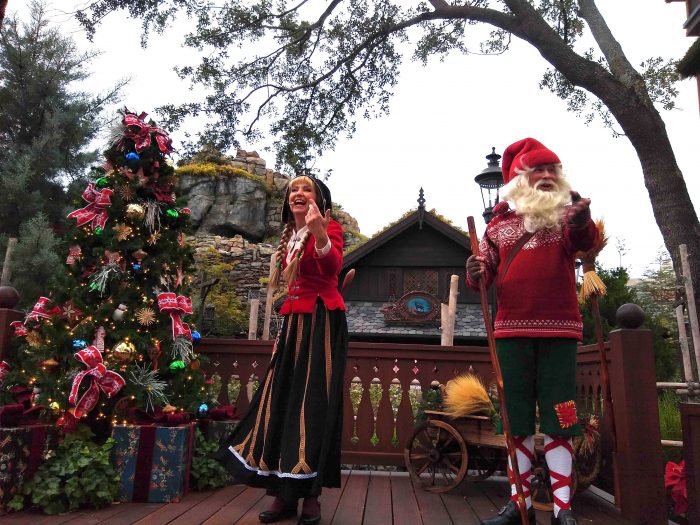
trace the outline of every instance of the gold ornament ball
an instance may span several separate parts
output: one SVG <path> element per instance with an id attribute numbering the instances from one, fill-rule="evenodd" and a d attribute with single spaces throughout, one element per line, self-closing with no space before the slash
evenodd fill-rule
<path id="1" fill-rule="evenodd" d="M 126 216 L 131 219 L 140 220 L 145 216 L 145 212 L 144 207 L 140 204 L 132 203 L 127 206 L 126 211 Z"/>
<path id="2" fill-rule="evenodd" d="M 60 410 L 60 406 L 57 402 L 53 401 L 55 402 L 50 403 L 49 407 L 53 412 L 57 412 Z"/>
<path id="3" fill-rule="evenodd" d="M 137 355 L 137 351 L 135 345 L 128 341 L 122 341 L 115 346 L 112 351 L 112 358 L 116 361 L 121 364 L 126 364 L 130 362 L 135 359 Z"/>

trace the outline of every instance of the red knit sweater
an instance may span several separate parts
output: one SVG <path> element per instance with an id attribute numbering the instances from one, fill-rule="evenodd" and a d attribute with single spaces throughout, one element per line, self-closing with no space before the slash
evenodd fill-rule
<path id="1" fill-rule="evenodd" d="M 582 323 L 577 300 L 576 291 L 574 254 L 578 251 L 586 251 L 592 248 L 597 238 L 597 230 L 593 221 L 589 220 L 587 224 L 577 229 L 570 228 L 564 223 L 558 228 L 538 231 L 521 249 L 513 259 L 505 275 L 497 281 L 497 297 L 498 309 L 494 325 L 495 338 L 522 337 L 557 337 L 582 339 Z M 485 258 L 486 266 L 485 282 L 488 287 L 502 269 L 502 265 L 511 249 L 525 232 L 523 219 L 510 209 L 496 216 L 489 224 L 479 246 L 480 254 Z M 478 284 L 471 281 L 467 274 L 467 283 L 470 288 L 478 290 Z"/>
<path id="2" fill-rule="evenodd" d="M 326 232 L 331 242 L 331 251 L 323 257 L 319 257 L 315 251 L 315 239 L 311 234 L 306 244 L 304 253 L 301 258 L 298 278 L 288 285 L 288 296 L 281 308 L 280 314 L 285 315 L 292 313 L 313 313 L 317 297 L 321 299 L 328 310 L 346 310 L 343 299 L 338 289 L 338 276 L 342 267 L 343 251 L 343 229 L 339 223 L 331 219 Z"/>

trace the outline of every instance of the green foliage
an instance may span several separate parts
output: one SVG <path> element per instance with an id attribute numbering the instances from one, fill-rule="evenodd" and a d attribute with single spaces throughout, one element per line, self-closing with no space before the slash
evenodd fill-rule
<path id="1" fill-rule="evenodd" d="M 202 432 L 197 428 L 195 431 L 195 440 L 191 467 L 190 471 L 192 486 L 199 491 L 216 489 L 232 483 L 232 477 L 221 463 L 212 457 L 219 447 L 218 443 L 208 442 Z"/>
<path id="2" fill-rule="evenodd" d="M 673 391 L 669 390 L 663 390 L 659 397 L 659 415 L 661 435 L 661 439 L 682 441 L 682 430 L 679 403 L 681 398 Z M 664 458 L 664 462 L 669 461 L 679 462 L 682 458 L 682 449 L 674 447 L 664 447 L 663 452 Z"/>
<path id="3" fill-rule="evenodd" d="M 16 236 L 22 223 L 42 211 L 46 213 L 51 224 L 58 224 L 64 215 L 63 210 L 67 203 L 72 189 L 65 186 L 67 182 L 81 178 L 87 165 L 96 159 L 96 152 L 86 150 L 86 144 L 95 137 L 102 124 L 100 116 L 106 106 L 117 101 L 119 91 L 125 82 L 118 83 L 110 92 L 96 96 L 80 90 L 81 83 L 89 77 L 88 67 L 98 52 L 79 53 L 73 40 L 61 34 L 58 29 L 49 26 L 45 5 L 33 0 L 30 6 L 30 19 L 25 24 L 15 18 L 5 20 L 0 37 L 0 229 Z"/>
<path id="4" fill-rule="evenodd" d="M 415 424 L 425 421 L 427 417 L 425 413 L 426 410 L 439 411 L 443 409 L 443 398 L 440 388 L 431 388 L 423 392 L 422 398 L 419 404 L 416 413 Z"/>
<path id="5" fill-rule="evenodd" d="M 231 280 L 231 274 L 237 263 L 236 261 L 225 261 L 223 256 L 213 248 L 204 252 L 198 253 L 196 257 L 197 265 L 200 271 L 206 272 L 207 278 L 218 278 L 219 282 L 214 286 L 206 297 L 206 303 L 214 306 L 214 322 L 206 327 L 207 335 L 223 337 L 235 335 L 247 329 L 247 317 L 241 301 L 236 294 L 236 290 Z M 202 299 L 196 296 L 193 304 L 200 304 Z"/>
<path id="6" fill-rule="evenodd" d="M 606 295 L 598 300 L 599 308 L 602 322 L 603 334 L 606 339 L 608 334 L 616 325 L 616 313 L 618 308 L 623 304 L 637 302 L 634 293 L 628 286 L 629 276 L 626 269 L 620 267 L 611 269 L 607 269 L 597 266 L 596 272 L 607 287 Z M 588 304 L 580 305 L 581 314 L 583 319 L 583 340 L 584 344 L 592 344 L 596 342 L 594 321 Z"/>
<path id="7" fill-rule="evenodd" d="M 191 115 L 206 113 L 217 117 L 200 136 L 199 144 L 221 149 L 237 145 L 240 135 L 251 141 L 260 136 L 261 115 L 271 119 L 270 130 L 277 138 L 278 163 L 301 169 L 310 163 L 311 157 L 332 148 L 340 135 L 353 135 L 357 118 L 371 118 L 387 113 L 403 61 L 407 56 L 425 64 L 433 57 L 441 59 L 453 52 L 469 54 L 470 25 L 485 23 L 494 29 L 480 46 L 483 53 L 505 53 L 513 35 L 533 44 L 554 66 L 541 83 L 566 101 L 569 108 L 591 121 L 597 113 L 609 127 L 615 123 L 598 88 L 616 96 L 611 86 L 623 85 L 644 104 L 650 99 L 671 108 L 675 94 L 673 64 L 651 59 L 642 63 L 643 74 L 637 73 L 618 49 L 611 49 L 607 27 L 589 30 L 599 47 L 594 50 L 580 46 L 589 29 L 601 19 L 593 1 L 582 4 L 574 0 L 521 0 L 495 3 L 484 0 L 473 0 L 465 4 L 353 0 L 340 0 L 312 5 L 306 3 L 223 0 L 214 14 L 207 4 L 194 4 L 180 0 L 96 0 L 77 16 L 90 35 L 107 14 L 121 9 L 142 22 L 146 41 L 150 28 L 162 33 L 182 11 L 194 20 L 192 32 L 184 36 L 184 44 L 195 49 L 213 49 L 199 63 L 178 68 L 181 76 L 212 90 L 205 100 L 162 106 L 171 127 Z M 266 93 L 259 101 L 251 102 L 259 91 Z M 188 147 L 193 152 L 199 145 L 192 143 Z"/>
<path id="8" fill-rule="evenodd" d="M 679 364 L 677 346 L 674 342 L 672 320 L 673 310 L 672 305 L 673 289 L 664 288 L 664 284 L 651 278 L 649 272 L 643 281 L 633 288 L 628 285 L 629 276 L 625 268 L 605 269 L 598 266 L 596 272 L 607 287 L 607 294 L 598 301 L 601 316 L 603 333 L 606 340 L 608 333 L 616 326 L 616 311 L 622 304 L 629 303 L 639 304 L 645 311 L 646 316 L 644 326 L 652 331 L 657 379 L 661 381 L 677 378 L 679 371 Z M 589 305 L 580 305 L 584 328 L 584 344 L 595 344 L 595 326 Z M 666 302 L 662 301 L 662 297 L 666 297 Z"/>
<path id="9" fill-rule="evenodd" d="M 81 425 L 75 433 L 66 435 L 53 456 L 40 466 L 31 481 L 26 484 L 23 489 L 24 496 L 15 496 L 9 506 L 14 510 L 21 510 L 26 504 L 40 508 L 45 514 L 57 514 L 73 511 L 83 507 L 98 508 L 110 505 L 116 498 L 119 488 L 119 475 L 110 460 L 110 452 L 115 442 L 110 438 L 103 444 L 98 444 L 91 440 L 94 436 L 87 427 Z"/>
<path id="10" fill-rule="evenodd" d="M 51 229 L 46 215 L 41 213 L 23 223 L 20 228 L 20 235 L 19 240 L 13 252 L 10 264 L 11 272 L 10 284 L 19 291 L 21 300 L 20 304 L 31 308 L 38 297 L 46 294 L 47 286 L 53 279 L 56 274 L 64 271 L 64 265 L 57 253 L 60 242 Z"/>

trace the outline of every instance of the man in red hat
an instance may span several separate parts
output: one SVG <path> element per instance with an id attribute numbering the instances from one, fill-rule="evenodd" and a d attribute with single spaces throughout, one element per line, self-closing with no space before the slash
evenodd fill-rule
<path id="1" fill-rule="evenodd" d="M 509 420 L 530 523 L 536 524 L 530 494 L 530 487 L 535 450 L 534 441 L 536 407 L 539 408 L 539 429 L 545 436 L 545 456 L 550 474 L 554 504 L 552 525 L 577 525 L 570 507 L 572 462 L 572 437 L 581 433 L 577 423 L 575 377 L 577 344 L 582 338 L 582 322 L 577 303 L 574 253 L 591 249 L 597 239 L 597 231 L 590 214 L 589 200 L 572 191 L 563 174 L 559 157 L 535 139 L 525 138 L 508 147 L 503 154 L 504 200 L 494 208 L 494 218 L 488 225 L 479 247 L 480 256 L 471 256 L 467 261 L 467 284 L 476 291 L 482 278 L 488 286 L 495 282 L 498 307 L 494 325 L 497 353 L 502 373 Z M 495 518 L 483 521 L 482 525 L 517 525 L 521 523 L 516 494 L 509 465 L 512 491 L 511 499 Z M 505 201 L 513 202 L 512 210 Z"/>

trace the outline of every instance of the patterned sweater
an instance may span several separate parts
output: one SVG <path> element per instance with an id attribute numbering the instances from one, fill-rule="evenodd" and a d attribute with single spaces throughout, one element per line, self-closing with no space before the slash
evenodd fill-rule
<path id="1" fill-rule="evenodd" d="M 582 323 L 577 302 L 574 253 L 591 249 L 598 237 L 594 221 L 590 220 L 582 228 L 573 229 L 562 223 L 560 228 L 540 230 L 525 244 L 513 259 L 505 275 L 495 281 L 498 309 L 494 324 L 494 334 L 496 338 L 523 337 L 576 338 L 582 340 Z M 502 265 L 511 249 L 525 232 L 523 219 L 503 205 L 504 210 L 490 222 L 480 243 L 479 250 L 486 263 L 485 282 L 488 288 L 502 269 Z M 471 281 L 467 274 L 467 284 L 471 288 L 478 291 L 478 284 Z"/>

